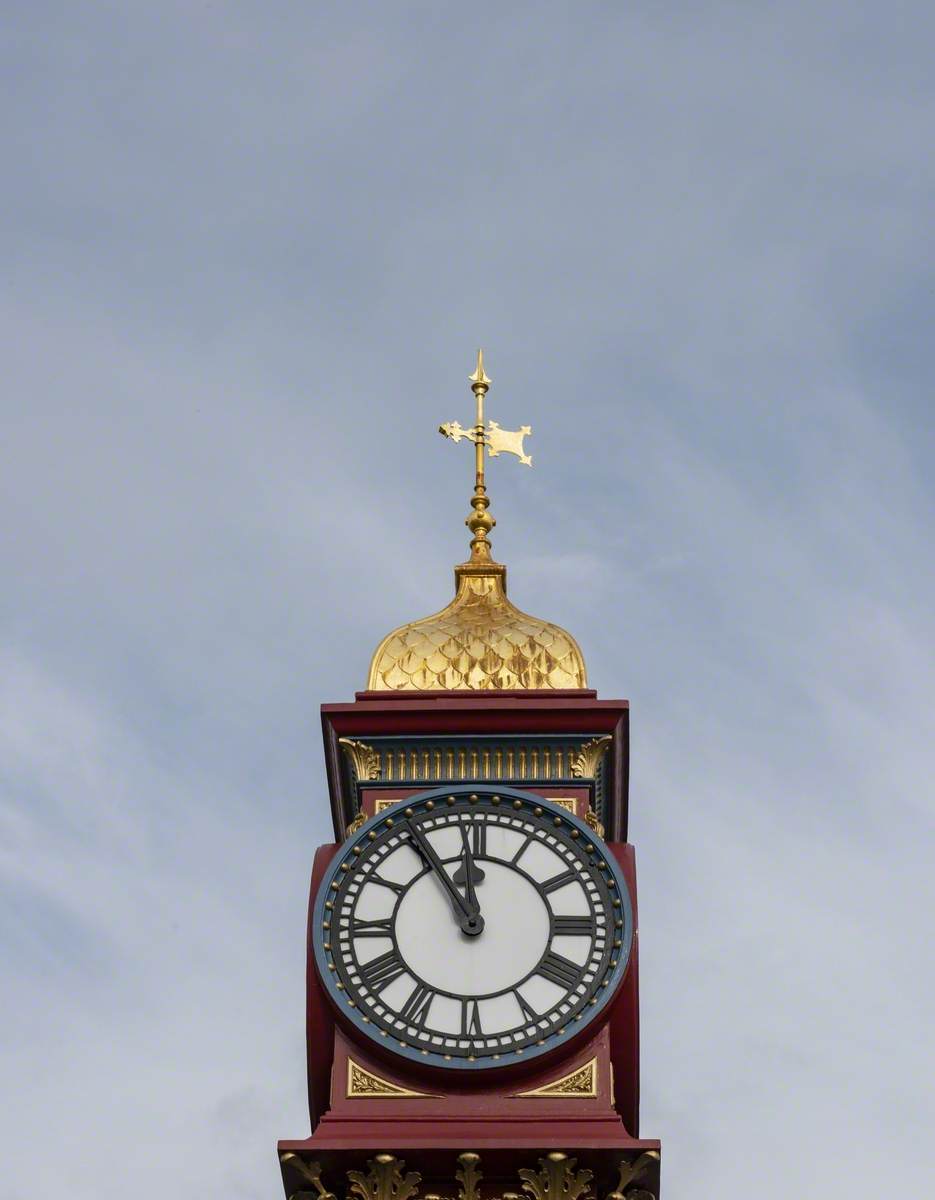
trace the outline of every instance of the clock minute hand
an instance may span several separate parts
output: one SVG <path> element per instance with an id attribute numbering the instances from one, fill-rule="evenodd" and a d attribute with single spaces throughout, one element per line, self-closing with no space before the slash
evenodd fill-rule
<path id="1" fill-rule="evenodd" d="M 424 860 L 442 882 L 449 895 L 462 931 L 469 936 L 475 936 L 481 933 L 484 927 L 484 921 L 477 908 L 476 902 L 472 905 L 462 895 L 449 876 L 436 852 L 420 829 L 415 825 L 407 821 L 406 826 L 414 843 Z"/>

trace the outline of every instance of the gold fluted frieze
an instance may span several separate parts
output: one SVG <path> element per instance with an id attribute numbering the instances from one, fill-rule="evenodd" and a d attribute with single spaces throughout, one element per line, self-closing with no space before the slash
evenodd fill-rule
<path id="1" fill-rule="evenodd" d="M 391 746 L 367 743 L 341 738 L 342 747 L 353 762 L 358 781 L 388 784 L 400 782 L 448 782 L 460 779 L 509 781 L 536 780 L 571 783 L 582 776 L 573 773 L 572 766 L 584 751 L 581 743 L 558 739 L 539 744 L 489 739 L 427 746 L 418 742 L 402 742 L 395 740 Z"/>

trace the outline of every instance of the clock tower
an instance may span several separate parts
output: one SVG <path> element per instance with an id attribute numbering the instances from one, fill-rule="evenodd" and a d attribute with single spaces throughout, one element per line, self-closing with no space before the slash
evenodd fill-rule
<path id="1" fill-rule="evenodd" d="M 601 699 L 588 687 L 582 651 L 569 632 L 517 609 L 507 597 L 506 567 L 491 558 L 484 457 L 509 453 L 531 466 L 524 440 L 531 428 L 508 431 L 483 416 L 489 380 L 480 353 L 472 381 L 475 423 L 441 425 L 444 436 L 473 445 L 475 465 L 470 558 L 455 568 L 455 595 L 446 609 L 388 633 L 374 652 L 366 688 L 352 702 L 322 705 L 322 727 L 335 842 L 317 849 L 311 878 L 307 957 L 307 1065 L 311 1136 L 278 1144 L 285 1194 L 292 1200 L 659 1200 L 660 1142 L 639 1137 L 638 924 L 634 849 L 627 841 L 629 735 L 627 702 Z"/>

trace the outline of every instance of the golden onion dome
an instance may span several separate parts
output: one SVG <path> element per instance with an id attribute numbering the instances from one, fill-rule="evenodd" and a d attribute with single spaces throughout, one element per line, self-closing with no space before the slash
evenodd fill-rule
<path id="1" fill-rule="evenodd" d="M 472 532 L 471 559 L 455 568 L 455 597 L 442 611 L 395 629 L 382 640 L 372 657 L 367 690 L 514 690 L 579 689 L 588 687 L 584 659 L 576 640 L 561 627 L 522 612 L 511 603 L 506 594 L 506 567 L 491 558 L 488 534 L 496 522 L 488 512 L 489 503 L 484 482 L 484 448 L 492 457 L 505 452 L 514 454 L 528 466 L 532 459 L 524 451 L 523 438 L 532 431 L 525 425 L 517 432 L 502 430 L 494 421 L 484 425 L 483 400 L 491 381 L 485 376 L 480 352 L 475 373 L 470 377 L 477 402 L 477 420 L 472 428 L 465 430 L 456 422 L 439 427 L 442 433 L 456 442 L 463 438 L 475 444 L 475 484 L 471 515 L 465 520 Z"/>
<path id="2" fill-rule="evenodd" d="M 506 596 L 506 567 L 491 561 L 485 565 L 468 562 L 455 568 L 456 595 L 442 611 L 394 630 L 381 642 L 373 656 L 367 685 L 369 690 L 445 690 L 574 689 L 587 687 L 584 659 L 575 639 L 560 627 L 520 611 Z"/>

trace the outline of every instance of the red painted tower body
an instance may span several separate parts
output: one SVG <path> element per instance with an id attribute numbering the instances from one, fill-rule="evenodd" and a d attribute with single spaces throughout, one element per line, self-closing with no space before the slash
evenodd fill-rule
<path id="1" fill-rule="evenodd" d="M 285 1194 L 292 1200 L 408 1200 L 417 1196 L 485 1200 L 523 1193 L 535 1200 L 656 1199 L 659 1195 L 660 1143 L 639 1137 L 638 935 L 635 857 L 627 838 L 629 740 L 627 703 L 600 699 L 587 687 L 582 652 L 567 631 L 517 610 L 506 597 L 506 568 L 490 559 L 483 451 L 524 455 L 523 436 L 483 422 L 483 402 L 489 383 L 481 359 L 471 380 L 478 407 L 474 427 L 443 426 L 446 436 L 473 441 L 477 458 L 470 560 L 456 568 L 456 596 L 446 610 L 388 634 L 373 656 L 368 687 L 352 703 L 323 705 L 322 722 L 335 841 L 316 853 L 310 892 L 307 983 L 308 1082 L 312 1136 L 279 1143 Z"/>

